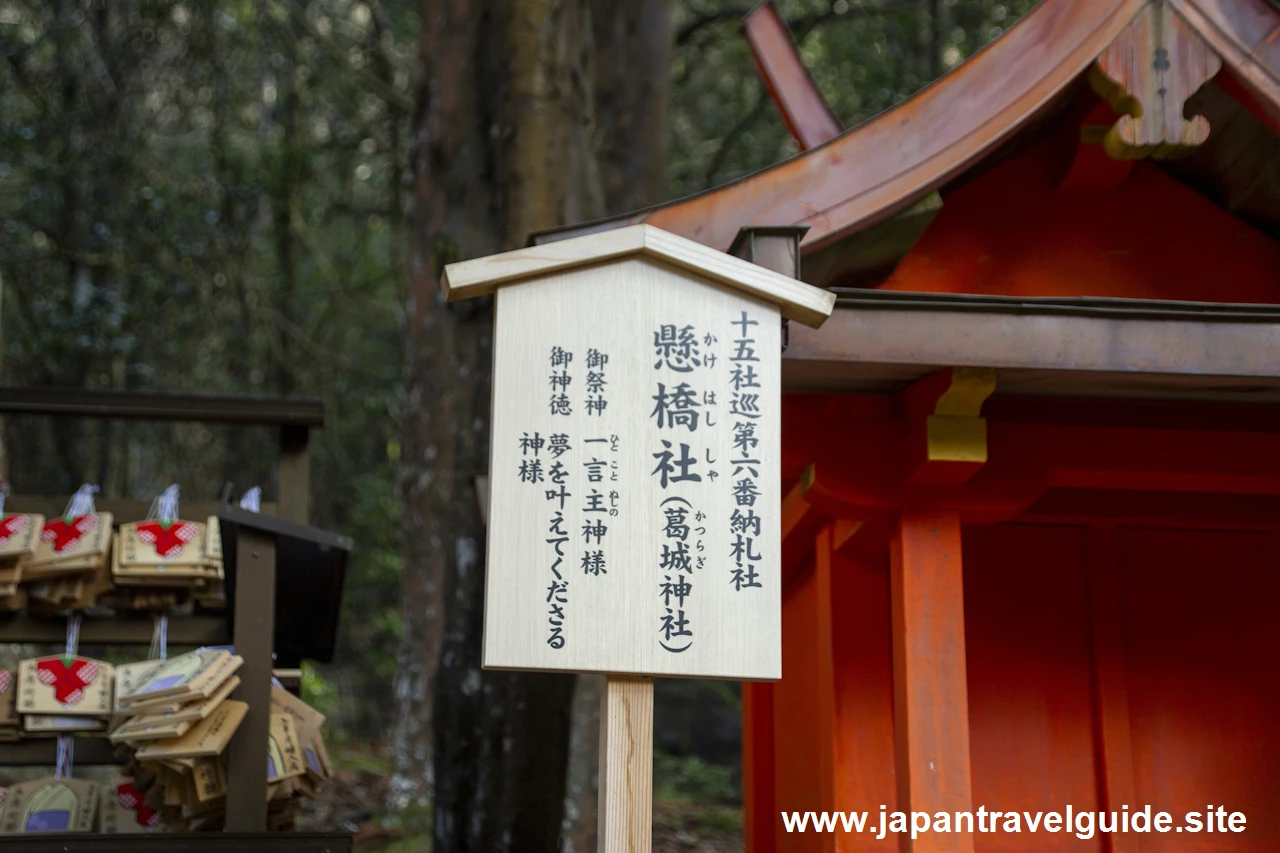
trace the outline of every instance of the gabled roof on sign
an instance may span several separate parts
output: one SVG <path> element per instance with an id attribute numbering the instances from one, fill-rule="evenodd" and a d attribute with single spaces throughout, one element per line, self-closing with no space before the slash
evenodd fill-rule
<path id="1" fill-rule="evenodd" d="M 891 218 L 965 173 L 1053 104 L 1122 33 L 1149 0 L 1044 0 L 1012 28 L 934 84 L 885 113 L 795 157 L 754 174 L 697 195 L 610 220 L 534 235 L 537 243 L 644 222 L 715 248 L 728 248 L 741 228 L 754 225 L 808 225 L 802 247 L 807 254 Z M 1280 124 L 1280 12 L 1266 0 L 1164 0 L 1212 47 L 1273 127 Z"/>
<path id="2" fill-rule="evenodd" d="M 835 300 L 834 294 L 644 223 L 447 265 L 441 278 L 441 288 L 449 302 L 492 293 L 500 287 L 580 267 L 639 256 L 652 258 L 692 272 L 717 283 L 778 306 L 783 316 L 813 327 L 819 326 L 830 316 Z"/>

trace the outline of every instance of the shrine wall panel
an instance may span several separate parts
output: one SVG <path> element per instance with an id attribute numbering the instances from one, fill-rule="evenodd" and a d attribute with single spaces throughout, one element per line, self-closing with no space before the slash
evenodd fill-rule
<path id="1" fill-rule="evenodd" d="M 1079 811 L 1099 808 L 1094 749 L 1094 722 L 1089 605 L 1083 528 L 1006 524 L 963 529 L 965 608 L 973 805 L 1000 810 L 1060 812 L 1068 805 Z M 1035 851 L 1102 850 L 1100 838 L 1083 841 L 1071 835 L 1039 833 L 1029 837 L 1024 828 L 1022 835 L 999 833 L 976 835 L 976 849 L 985 853 L 1025 853 L 1033 836 Z"/>
<path id="2" fill-rule="evenodd" d="M 1177 826 L 1187 812 L 1218 806 L 1247 815 L 1244 834 L 1173 834 L 1144 837 L 1143 853 L 1183 851 L 1274 851 L 1280 848 L 1280 688 L 1280 617 L 1280 538 L 1276 534 L 1185 530 L 1121 529 L 1118 546 L 1125 611 L 1126 664 L 1137 798 L 1171 814 Z"/>
<path id="3" fill-rule="evenodd" d="M 988 172 L 943 195 L 943 206 L 933 223 L 881 287 L 891 290 L 1025 296 L 1086 296 L 1264 303 L 1280 303 L 1280 287 L 1273 272 L 1280 261 L 1280 245 L 1149 162 L 1138 162 L 1124 182 L 1107 195 L 1061 193 L 1057 190 L 1054 141 L 1048 138 Z"/>

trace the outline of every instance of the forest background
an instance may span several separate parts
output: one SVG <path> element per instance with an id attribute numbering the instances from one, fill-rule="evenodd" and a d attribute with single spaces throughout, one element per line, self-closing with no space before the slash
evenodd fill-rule
<path id="1" fill-rule="evenodd" d="M 312 521 L 354 538 L 337 661 L 307 670 L 306 695 L 326 711 L 351 783 L 315 821 L 352 827 L 388 826 L 406 850 L 433 833 L 440 849 L 504 849 L 504 831 L 540 834 L 560 850 L 589 850 L 592 813 L 589 687 L 567 678 L 476 673 L 477 606 L 478 516 L 469 482 L 484 470 L 488 315 L 451 312 L 432 300 L 435 273 L 442 262 L 523 245 L 529 231 L 621 212 L 715 186 L 793 155 L 796 150 L 761 84 L 739 28 L 752 4 L 739 0 L 500 0 L 485 2 L 339 0 L 0 0 L 0 381 L 9 384 L 312 396 L 326 402 L 326 428 L 312 440 Z M 982 47 L 1034 5 L 1030 0 L 777 0 L 808 66 L 839 121 L 850 128 L 911 95 Z M 275 437 L 266 431 L 20 418 L 4 422 L 0 465 L 19 494 L 68 494 L 87 480 L 108 495 L 149 498 L 174 481 L 189 498 L 216 499 L 226 482 L 274 490 Z M 663 681 L 658 688 L 656 773 L 660 842 L 729 850 L 740 844 L 739 722 L 735 684 Z M 534 766 L 552 781 L 541 803 L 470 778 L 481 765 L 516 776 Z M 532 715 L 527 748 L 506 759 L 485 744 L 519 731 Z"/>

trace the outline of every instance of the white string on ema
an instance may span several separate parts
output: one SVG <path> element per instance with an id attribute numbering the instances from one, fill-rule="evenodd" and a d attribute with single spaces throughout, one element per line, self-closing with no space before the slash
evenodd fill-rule
<path id="1" fill-rule="evenodd" d="M 172 484 L 163 491 L 152 503 L 148 513 L 148 520 L 156 520 L 166 524 L 173 522 L 178 519 L 179 499 L 179 488 L 178 484 Z"/>
<path id="2" fill-rule="evenodd" d="M 57 737 L 57 744 L 55 778 L 66 778 L 71 776 L 73 759 L 73 735 L 64 734 Z M 68 658 L 75 656 L 77 652 L 82 620 L 82 614 L 77 612 L 68 616 L 65 653 Z M 90 493 L 89 500 L 93 501 Z"/>
<path id="3" fill-rule="evenodd" d="M 58 735 L 55 770 L 55 778 L 68 778 L 72 775 L 73 757 L 73 735 Z"/>
<path id="4" fill-rule="evenodd" d="M 168 614 L 156 614 L 153 618 L 153 635 L 148 654 L 148 659 L 167 660 L 167 636 Z"/>
<path id="5" fill-rule="evenodd" d="M 239 504 L 240 508 L 254 512 L 260 512 L 261 491 L 260 487 L 255 486 L 246 491 L 242 497 Z"/>
<path id="6" fill-rule="evenodd" d="M 68 619 L 66 639 L 66 649 L 65 653 L 67 657 L 71 657 L 77 654 L 80 631 L 82 622 L 82 615 L 79 611 L 69 615 Z"/>
<path id="7" fill-rule="evenodd" d="M 94 497 L 100 490 L 97 485 L 85 483 L 80 486 L 70 499 L 65 512 L 66 517 L 73 518 L 94 513 L 96 510 Z"/>

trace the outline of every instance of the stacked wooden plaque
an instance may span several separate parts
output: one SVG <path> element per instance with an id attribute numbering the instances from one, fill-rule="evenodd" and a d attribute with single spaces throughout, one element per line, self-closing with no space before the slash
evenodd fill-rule
<path id="1" fill-rule="evenodd" d="M 161 661 L 149 661 L 121 666 L 117 672 L 115 711 L 110 739 L 114 743 L 127 743 L 140 750 L 145 745 L 165 744 L 182 738 L 222 711 L 223 704 L 241 681 L 235 673 L 243 662 L 241 658 L 223 649 L 199 650 Z M 228 735 L 233 734 L 243 714 L 229 722 L 224 713 L 219 718 Z"/>
<path id="2" fill-rule="evenodd" d="M 0 515 L 0 609 L 15 609 L 26 606 L 25 591 L 20 587 L 24 566 L 35 554 L 44 523 L 43 515 L 6 513 Z"/>
<path id="3" fill-rule="evenodd" d="M 60 768 L 57 776 L 0 789 L 0 834 L 51 831 L 92 831 L 123 833 L 219 829 L 224 825 L 227 799 L 226 747 L 250 710 L 246 702 L 230 698 L 240 684 L 240 657 L 222 649 L 202 649 L 175 657 L 117 666 L 78 655 L 52 656 L 20 661 L 14 671 L 0 669 L 0 741 L 97 733 L 115 745 L 116 759 L 124 762 L 120 775 L 109 784 L 86 783 Z M 158 499 L 148 521 L 123 524 L 114 533 L 112 515 L 94 511 L 92 486 L 84 486 L 61 518 L 4 514 L 0 486 L 0 610 L 80 611 L 99 605 L 165 614 L 191 600 L 203 608 L 225 608 L 221 535 L 216 515 L 202 522 L 183 520 L 177 514 L 177 487 L 171 487 Z M 277 685 L 272 692 L 269 714 L 267 773 L 269 827 L 291 828 L 301 797 L 313 797 L 332 772 L 320 730 L 325 717 Z M 72 739 L 59 740 L 59 768 L 70 758 Z M 69 628 L 68 650 L 76 648 Z"/>
<path id="4" fill-rule="evenodd" d="M 18 740 L 21 735 L 21 720 L 16 708 L 17 682 L 15 671 L 0 668 L 0 742 L 8 742 Z"/>
<path id="5" fill-rule="evenodd" d="M 104 818 L 122 810 L 135 810 L 137 818 L 126 831 L 147 831 L 134 828 L 152 821 L 171 830 L 220 829 L 225 819 L 226 789 L 225 748 L 249 709 L 245 703 L 227 698 L 240 681 L 234 674 L 241 659 L 224 651 L 198 651 L 162 662 L 154 661 L 120 667 L 117 674 L 118 712 L 109 739 L 132 750 L 132 759 L 125 765 L 119 802 L 104 808 Z M 277 685 L 272 694 L 268 768 L 269 823 L 276 828 L 291 826 L 300 796 L 315 797 L 319 786 L 331 773 L 320 730 L 325 717 Z M 140 807 L 130 806 L 135 797 Z"/>
<path id="6" fill-rule="evenodd" d="M 113 515 L 94 511 L 92 497 L 95 487 L 85 485 L 75 494 L 65 516 L 48 520 L 37 514 L 0 514 L 0 610 L 53 613 L 68 610 L 86 610 L 102 604 L 125 610 L 169 612 L 192 600 L 208 611 L 225 608 L 224 570 L 217 516 L 198 522 L 176 518 L 177 488 L 169 487 L 162 498 L 173 514 L 162 518 L 121 525 L 118 533 L 112 533 Z"/>
<path id="7" fill-rule="evenodd" d="M 125 761 L 118 779 L 102 787 L 69 778 L 46 779 L 10 788 L 0 803 L 0 833 L 99 829 L 107 834 L 220 829 L 224 823 L 227 785 L 225 749 L 249 710 L 246 703 L 229 698 L 238 685 L 241 658 L 223 649 L 202 649 L 164 660 L 152 660 L 115 667 L 75 655 L 21 661 L 17 675 L 0 694 L 0 730 L 34 737 L 31 720 L 43 720 L 41 733 L 50 735 L 109 728 L 109 738 Z M 317 797 L 320 784 L 332 774 L 321 731 L 325 717 L 278 685 L 272 690 L 268 760 L 269 825 L 273 828 L 291 828 L 301 797 Z"/>
<path id="8" fill-rule="evenodd" d="M 90 607 L 110 585 L 107 564 L 111 533 L 111 514 L 95 512 L 93 498 L 97 487 L 86 484 L 75 493 L 62 517 L 51 519 L 36 514 L 0 513 L 0 609 L 60 610 Z M 7 485 L 0 485 L 0 508 L 8 494 Z"/>
<path id="9" fill-rule="evenodd" d="M 100 831 L 106 834 L 135 834 L 161 832 L 165 829 L 160 812 L 148 805 L 146 797 L 139 789 L 140 780 L 121 774 L 112 784 L 103 786 L 99 807 Z"/>
<path id="10" fill-rule="evenodd" d="M 167 522 L 155 520 L 120 525 L 113 550 L 111 578 L 133 609 L 160 611 L 172 609 L 188 593 L 208 605 L 216 605 L 219 600 L 226 601 L 222 595 L 223 567 L 220 535 L 217 518 L 213 516 L 203 523 L 176 519 Z"/>
<path id="11" fill-rule="evenodd" d="M 21 579 L 26 588 L 28 608 L 36 610 L 57 611 L 67 609 L 86 609 L 96 604 L 98 597 L 110 589 L 109 560 L 112 524 L 112 514 L 89 511 L 44 521 L 34 554 L 22 562 Z"/>
<path id="12" fill-rule="evenodd" d="M 8 681 L 7 689 L 0 693 L 0 722 L 9 736 L 47 736 L 104 729 L 106 716 L 110 714 L 112 670 L 109 664 L 74 655 L 21 660 L 16 674 L 0 669 L 0 681 Z M 0 834 L 35 832 L 84 832 L 93 830 L 97 821 L 98 783 L 66 777 L 23 781 L 12 786 L 0 798 Z M 60 764 L 64 745 L 59 743 Z"/>

